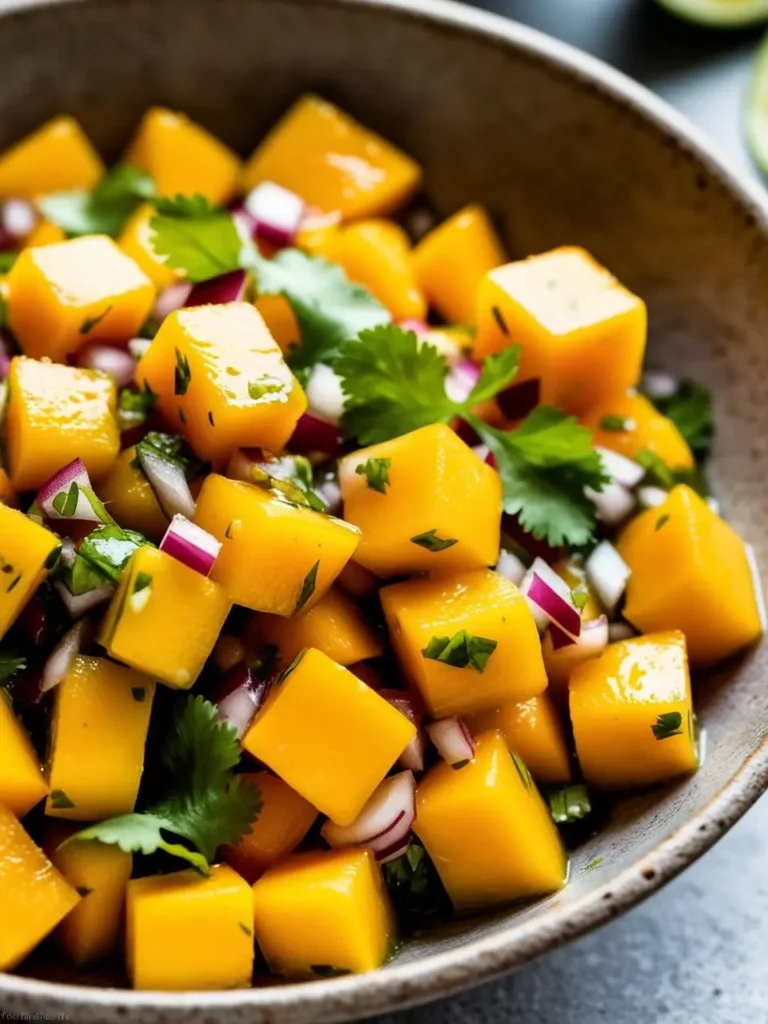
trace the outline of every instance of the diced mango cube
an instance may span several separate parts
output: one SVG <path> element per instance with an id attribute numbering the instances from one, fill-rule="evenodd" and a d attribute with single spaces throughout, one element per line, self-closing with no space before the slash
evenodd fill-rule
<path id="1" fill-rule="evenodd" d="M 234 603 L 259 611 L 286 616 L 302 610 L 307 611 L 325 594 L 358 545 L 360 536 L 356 528 L 341 520 L 285 501 L 282 496 L 254 485 L 211 474 L 205 480 L 198 500 L 195 522 L 222 542 L 223 546 L 210 576 L 226 589 Z"/>
<path id="2" fill-rule="evenodd" d="M 4 692 L 0 690 L 0 802 L 20 819 L 47 795 L 48 789 L 37 755 L 23 726 L 15 715 L 10 702 Z"/>
<path id="3" fill-rule="evenodd" d="M 519 899 L 550 894 L 563 887 L 566 877 L 566 857 L 555 825 L 525 765 L 517 755 L 511 754 L 501 733 L 490 731 L 478 737 L 474 759 L 456 770 L 444 761 L 432 768 L 419 784 L 417 790 L 417 813 L 414 829 L 434 863 L 456 910 L 474 909 Z"/>
<path id="4" fill-rule="evenodd" d="M 20 512 L 0 503 L 0 591 L 0 638 L 6 633 L 57 560 L 61 545 L 58 537 Z"/>
<path id="5" fill-rule="evenodd" d="M 131 216 L 126 223 L 118 239 L 119 248 L 136 263 L 153 284 L 158 291 L 168 288 L 180 278 L 179 272 L 166 265 L 166 257 L 155 254 L 149 222 L 157 215 L 151 204 L 142 204 Z"/>
<path id="6" fill-rule="evenodd" d="M 261 447 L 278 452 L 284 448 L 307 404 L 303 390 L 283 360 L 281 352 L 256 309 L 245 301 L 181 309 L 167 317 L 136 369 L 136 379 L 140 386 L 148 385 L 158 397 L 158 407 L 163 416 L 180 431 L 203 459 L 223 459 L 238 447 Z"/>
<path id="7" fill-rule="evenodd" d="M 244 878 L 251 884 L 268 869 L 291 853 L 304 838 L 317 817 L 317 811 L 312 805 L 280 778 L 265 771 L 240 775 L 242 779 L 257 788 L 260 794 L 261 808 L 248 833 L 237 844 L 223 847 L 222 854 L 227 862 Z"/>
<path id="8" fill-rule="evenodd" d="M 79 456 L 93 480 L 98 480 L 114 462 L 120 448 L 120 435 L 115 416 L 116 390 L 112 378 L 98 372 L 17 356 L 11 361 L 6 429 L 7 452 L 11 481 L 18 492 L 38 488 L 56 472 Z"/>
<path id="9" fill-rule="evenodd" d="M 385 587 L 381 592 L 382 605 L 397 658 L 408 680 L 417 687 L 431 713 L 438 718 L 495 708 L 505 704 L 524 701 L 542 692 L 547 684 L 538 632 L 528 604 L 515 585 L 501 575 L 489 570 L 479 570 L 441 579 L 416 579 Z"/>
<path id="10" fill-rule="evenodd" d="M 56 940 L 70 961 L 78 966 L 98 962 L 115 951 L 121 939 L 126 890 L 132 869 L 132 854 L 123 852 L 119 847 L 94 841 L 76 841 L 62 844 L 79 830 L 76 826 L 50 822 L 46 828 L 44 849 L 53 864 L 76 889 L 82 898 L 76 908 L 61 922 L 56 931 Z"/>
<path id="11" fill-rule="evenodd" d="M 8 275 L 9 302 L 8 307 L 9 324 L 24 354 L 38 358 L 46 356 L 60 363 L 86 343 L 99 341 L 124 343 L 136 335 L 149 314 L 155 298 L 155 288 L 143 271 L 106 235 L 94 235 L 23 250 Z"/>
<path id="12" fill-rule="evenodd" d="M 593 432 L 593 442 L 596 446 L 615 451 L 629 458 L 634 458 L 643 450 L 651 451 L 673 469 L 689 469 L 694 467 L 694 458 L 690 448 L 678 429 L 672 421 L 657 410 L 647 398 L 634 392 L 608 399 L 590 409 L 580 421 Z"/>
<path id="13" fill-rule="evenodd" d="M 57 224 L 42 217 L 25 240 L 25 247 L 34 248 L 54 244 L 65 241 L 66 237 L 66 233 L 64 229 Z"/>
<path id="14" fill-rule="evenodd" d="M 292 348 L 299 343 L 301 335 L 300 329 L 291 305 L 285 297 L 280 295 L 263 295 L 257 297 L 254 303 L 255 307 L 264 320 L 267 328 L 283 353 L 287 353 Z"/>
<path id="15" fill-rule="evenodd" d="M 518 381 L 539 379 L 539 401 L 579 414 L 610 397 L 623 395 L 639 379 L 646 341 L 647 319 L 645 303 L 623 286 L 584 250 L 576 247 L 562 247 L 526 260 L 510 263 L 489 272 L 481 281 L 478 293 L 477 324 L 474 352 L 478 359 L 517 343 L 523 347 Z"/>
<path id="16" fill-rule="evenodd" d="M 0 158 L 0 199 L 18 197 L 32 199 L 38 196 L 59 191 L 94 188 L 104 172 L 104 164 L 75 119 L 68 116 L 60 116 L 46 123 L 6 151 Z"/>
<path id="17" fill-rule="evenodd" d="M 354 557 L 361 565 L 383 577 L 426 572 L 445 573 L 494 565 L 499 555 L 501 512 L 501 482 L 498 474 L 475 454 L 447 425 L 435 424 L 350 454 L 339 463 L 339 478 L 346 519 L 362 530 L 362 540 Z"/>
<path id="18" fill-rule="evenodd" d="M 166 553 L 145 545 L 134 552 L 102 623 L 99 640 L 112 657 L 174 688 L 189 689 L 195 682 L 214 646 L 231 607 L 231 602 L 224 588 Z"/>
<path id="19" fill-rule="evenodd" d="M 585 663 L 573 674 L 570 683 L 570 712 L 579 763 L 584 777 L 592 783 L 606 787 L 634 787 L 658 782 L 680 774 L 694 771 L 699 766 L 685 638 L 678 630 L 635 638 L 610 645 L 600 657 Z"/>
<path id="20" fill-rule="evenodd" d="M 522 758 L 536 781 L 543 784 L 555 784 L 568 782 L 572 778 L 571 760 L 566 732 L 557 707 L 549 694 L 544 692 L 521 703 L 508 704 L 501 708 L 475 713 L 467 717 L 466 722 L 472 732 L 477 733 L 493 730 L 499 730 L 509 747 Z"/>
<path id="21" fill-rule="evenodd" d="M 336 973 L 363 973 L 380 967 L 393 949 L 395 938 L 394 916 L 379 869 L 370 850 L 348 848 L 297 854 L 270 870 L 254 885 L 255 936 L 272 972 L 289 977 L 321 977 Z"/>
<path id="22" fill-rule="evenodd" d="M 307 612 L 287 618 L 257 612 L 249 624 L 248 634 L 251 644 L 259 651 L 271 646 L 276 647 L 277 665 L 280 669 L 289 664 L 302 649 L 313 647 L 322 651 L 338 664 L 345 666 L 383 655 L 383 645 L 380 637 L 366 621 L 358 606 L 338 588 L 333 587 Z"/>
<path id="23" fill-rule="evenodd" d="M 0 971 L 12 971 L 56 926 L 80 901 L 79 895 L 35 844 L 10 810 L 0 802 L 0 923 Z"/>
<path id="24" fill-rule="evenodd" d="M 205 878 L 193 870 L 134 879 L 128 883 L 126 906 L 126 955 L 128 972 L 134 988 L 173 991 L 226 989 L 246 987 L 251 983 L 254 952 L 253 927 L 253 895 L 251 887 L 228 865 L 219 865 L 212 868 L 209 877 Z"/>
<path id="25" fill-rule="evenodd" d="M 484 275 L 501 265 L 505 259 L 504 250 L 486 210 L 480 205 L 471 205 L 464 208 L 428 233 L 414 249 L 412 259 L 418 282 L 430 303 L 446 321 L 456 324 L 470 324 L 474 322 L 478 289 Z"/>
<path id="26" fill-rule="evenodd" d="M 762 632 L 760 613 L 745 545 L 733 528 L 713 511 L 704 500 L 686 485 L 677 485 L 663 504 L 642 513 L 619 536 L 618 549 L 632 571 L 627 586 L 624 616 L 642 632 L 678 629 L 685 634 L 688 653 L 692 666 L 705 666 L 721 660 L 756 640 Z"/>
<path id="27" fill-rule="evenodd" d="M 350 280 L 368 289 L 389 311 L 395 320 L 414 318 L 425 319 L 427 312 L 426 300 L 417 282 L 411 263 L 411 250 L 408 236 L 398 224 L 382 219 L 372 219 L 353 224 L 341 230 L 334 246 L 333 261 L 341 265 Z"/>
<path id="28" fill-rule="evenodd" d="M 344 219 L 352 220 L 389 214 L 398 208 L 418 187 L 422 174 L 420 166 L 408 156 L 331 104 L 309 93 L 299 99 L 268 134 L 246 163 L 242 180 L 243 191 L 249 191 L 262 181 L 272 181 L 298 194 L 308 203 L 324 211 L 339 211 Z"/>
<path id="29" fill-rule="evenodd" d="M 350 824 L 416 733 L 414 725 L 402 714 L 344 667 L 338 665 L 318 650 L 309 649 L 300 656 L 273 687 L 243 740 L 243 749 L 263 762 L 318 809 L 340 825 Z"/>
<path id="30" fill-rule="evenodd" d="M 121 527 L 137 531 L 151 540 L 159 542 L 167 529 L 168 521 L 159 504 L 147 477 L 135 463 L 136 449 L 132 447 L 121 451 L 112 466 L 99 482 L 99 497 L 107 506 L 111 515 Z"/>
<path id="31" fill-rule="evenodd" d="M 77 655 L 74 659 L 66 675 L 55 689 L 48 772 L 50 789 L 46 805 L 46 815 L 80 821 L 93 821 L 133 812 L 143 768 L 144 751 L 155 686 L 153 679 L 102 658 Z"/>
<path id="32" fill-rule="evenodd" d="M 240 171 L 240 160 L 234 152 L 217 138 L 183 114 L 160 107 L 153 107 L 146 112 L 124 156 L 124 162 L 141 168 L 153 178 L 159 195 L 166 196 L 202 194 L 213 204 L 223 203 L 233 196 Z"/>

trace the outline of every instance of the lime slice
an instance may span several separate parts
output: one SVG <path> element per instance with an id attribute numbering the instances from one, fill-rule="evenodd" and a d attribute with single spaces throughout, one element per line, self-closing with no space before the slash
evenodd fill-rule
<path id="1" fill-rule="evenodd" d="M 657 2 L 671 13 L 696 24 L 725 28 L 742 26 L 768 20 L 768 0 L 657 0 Z"/>
<path id="2" fill-rule="evenodd" d="M 768 36 L 759 48 L 753 69 L 746 114 L 746 130 L 748 147 L 755 162 L 763 173 L 768 175 Z"/>

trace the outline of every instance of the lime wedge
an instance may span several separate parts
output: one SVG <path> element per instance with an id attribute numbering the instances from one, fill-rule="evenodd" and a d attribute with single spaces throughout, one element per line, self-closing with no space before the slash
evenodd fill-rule
<path id="1" fill-rule="evenodd" d="M 671 13 L 696 24 L 722 28 L 742 26 L 768 20 L 768 0 L 657 0 L 657 2 Z"/>
<path id="2" fill-rule="evenodd" d="M 765 38 L 759 49 L 754 63 L 746 113 L 746 125 L 747 143 L 754 161 L 763 173 L 768 175 L 768 37 Z"/>

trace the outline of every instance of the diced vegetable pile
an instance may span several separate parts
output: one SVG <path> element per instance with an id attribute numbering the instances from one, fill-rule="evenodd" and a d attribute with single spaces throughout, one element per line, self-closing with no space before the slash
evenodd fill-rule
<path id="1" fill-rule="evenodd" d="M 180 113 L 148 111 L 120 163 L 108 171 L 74 119 L 54 119 L 0 157 L 0 257 L 4 270 L 2 316 L 3 467 L 0 482 L 0 970 L 39 971 L 39 945 L 52 932 L 62 958 L 79 967 L 121 959 L 135 988 L 176 990 L 246 986 L 265 972 L 288 978 L 318 978 L 379 968 L 402 938 L 451 915 L 554 893 L 566 883 L 568 845 L 595 832 L 609 793 L 695 772 L 700 756 L 688 665 L 703 670 L 758 640 L 763 624 L 748 549 L 709 496 L 704 464 L 713 439 L 712 399 L 702 385 L 644 371 L 646 305 L 581 248 L 569 246 L 511 262 L 486 210 L 471 204 L 439 224 L 422 194 L 419 164 L 336 108 L 312 95 L 300 99 L 243 164 L 226 145 Z"/>

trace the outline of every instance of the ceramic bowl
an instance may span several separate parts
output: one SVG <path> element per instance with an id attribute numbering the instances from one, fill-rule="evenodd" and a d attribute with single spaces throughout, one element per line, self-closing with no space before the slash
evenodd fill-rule
<path id="1" fill-rule="evenodd" d="M 684 120 L 652 95 L 606 66 L 534 31 L 471 9 L 433 0 L 5 0 L 0 18 L 0 145 L 6 145 L 60 110 L 75 113 L 107 157 L 116 157 L 144 108 L 156 101 L 185 110 L 245 154 L 300 92 L 314 88 L 421 159 L 436 210 L 446 215 L 470 200 L 481 200 L 494 212 L 512 254 L 525 255 L 565 243 L 581 243 L 648 302 L 650 313 L 649 365 L 700 378 L 715 390 L 719 429 L 713 473 L 727 514 L 756 547 L 759 562 L 768 567 L 768 344 L 768 209 L 762 188 L 737 179 Z M 697 776 L 619 803 L 607 828 L 574 856 L 569 887 L 544 902 L 458 923 L 406 945 L 383 970 L 369 975 L 250 990 L 207 993 L 145 993 L 38 978 L 0 975 L 0 1007 L 12 1013 L 62 1014 L 79 1024 L 157 1024 L 161 1022 L 283 1024 L 356 1018 L 449 994 L 512 969 L 597 926 L 641 900 L 702 854 L 758 797 L 768 781 L 768 645 L 763 645 L 716 675 L 696 681 L 695 701 L 709 739 L 709 755 Z M 599 868 L 584 870 L 599 855 Z"/>

